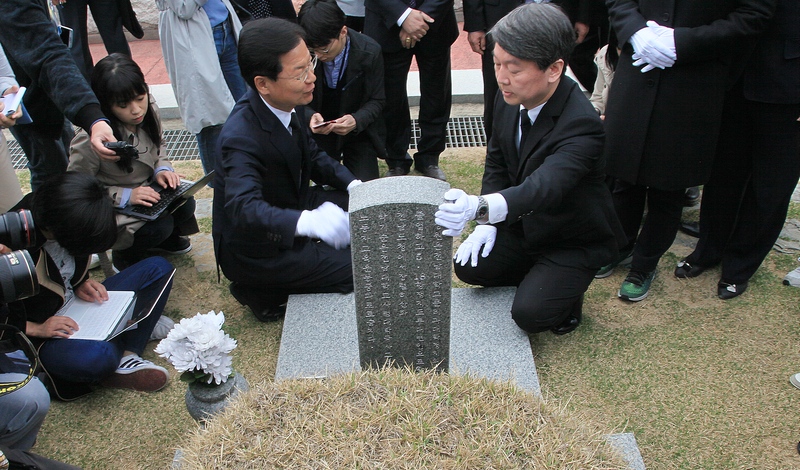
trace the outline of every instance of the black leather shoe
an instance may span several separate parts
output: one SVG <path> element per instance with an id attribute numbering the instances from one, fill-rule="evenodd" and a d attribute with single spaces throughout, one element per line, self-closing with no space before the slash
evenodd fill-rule
<path id="1" fill-rule="evenodd" d="M 683 202 L 684 207 L 691 207 L 695 205 L 699 202 L 700 196 L 700 190 L 698 186 L 694 186 L 686 189 L 684 199 L 684 204 Z"/>
<path id="2" fill-rule="evenodd" d="M 421 172 L 424 176 L 441 180 L 442 181 L 446 181 L 446 177 L 444 173 L 437 165 L 431 165 L 424 168 Z"/>
<path id="3" fill-rule="evenodd" d="M 404 176 L 409 174 L 410 170 L 403 167 L 392 167 L 394 168 L 389 168 L 385 176 L 388 177 L 400 176 Z"/>
<path id="4" fill-rule="evenodd" d="M 684 259 L 678 263 L 676 268 L 674 272 L 675 277 L 683 279 L 693 278 L 699 275 L 708 268 L 701 266 L 697 265 L 693 265 Z"/>
<path id="5" fill-rule="evenodd" d="M 229 288 L 230 292 L 239 303 L 247 306 L 258 320 L 262 322 L 268 322 L 278 320 L 284 316 L 286 309 L 288 296 L 279 294 L 265 294 L 250 287 L 242 285 L 233 281 Z"/>
<path id="6" fill-rule="evenodd" d="M 694 238 L 698 238 L 700 234 L 699 229 L 699 222 L 681 222 L 680 227 L 679 226 L 680 231 Z"/>
<path id="7" fill-rule="evenodd" d="M 568 317 L 560 324 L 551 328 L 551 333 L 558 335 L 563 335 L 572 332 L 580 325 L 582 318 L 582 306 L 584 297 L 582 294 L 578 300 L 572 308 L 572 311 Z"/>
<path id="8" fill-rule="evenodd" d="M 733 284 L 722 281 L 719 281 L 718 286 L 718 297 L 723 300 L 728 300 L 736 297 L 744 293 L 747 288 L 749 284 L 747 281 L 742 283 L 737 284 Z"/>

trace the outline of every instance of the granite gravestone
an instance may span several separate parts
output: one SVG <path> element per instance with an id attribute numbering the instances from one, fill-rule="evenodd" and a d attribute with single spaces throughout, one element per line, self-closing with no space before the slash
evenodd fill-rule
<path id="1" fill-rule="evenodd" d="M 362 367 L 379 367 L 390 361 L 399 366 L 409 365 L 416 369 L 431 368 L 447 371 L 449 366 L 452 260 L 452 238 L 441 236 L 442 229 L 434 223 L 434 214 L 449 187 L 447 183 L 427 177 L 403 177 L 373 180 L 352 189 L 349 203 L 355 299 L 359 352 Z"/>

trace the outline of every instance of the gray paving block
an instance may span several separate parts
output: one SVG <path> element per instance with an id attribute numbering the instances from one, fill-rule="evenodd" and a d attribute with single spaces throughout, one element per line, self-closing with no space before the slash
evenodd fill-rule
<path id="1" fill-rule="evenodd" d="M 450 368 L 453 373 L 471 373 L 477 376 L 499 380 L 511 380 L 524 390 L 540 395 L 540 388 L 528 335 L 515 324 L 511 317 L 510 311 L 516 289 L 512 287 L 502 288 L 465 288 L 452 290 L 451 336 L 450 347 Z"/>
<path id="2" fill-rule="evenodd" d="M 606 440 L 621 452 L 624 459 L 627 463 L 630 470 L 645 470 L 646 468 L 633 433 L 620 433 L 606 436 Z"/>
<path id="3" fill-rule="evenodd" d="M 524 390 L 539 394 L 539 385 L 528 336 L 514 324 L 509 312 L 514 292 L 514 288 L 493 288 L 489 289 L 452 289 L 453 306 L 451 316 L 451 372 L 472 374 L 478 377 L 500 380 L 511 380 Z M 276 380 L 304 377 L 320 377 L 360 370 L 354 300 L 353 295 L 327 294 L 290 295 L 284 324 L 276 372 Z"/>

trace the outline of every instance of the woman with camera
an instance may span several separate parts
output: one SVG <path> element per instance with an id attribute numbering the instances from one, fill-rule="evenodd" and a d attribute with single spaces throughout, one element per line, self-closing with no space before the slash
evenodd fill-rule
<path id="1" fill-rule="evenodd" d="M 150 94 L 141 69 L 130 57 L 116 53 L 101 59 L 95 66 L 92 74 L 91 85 L 100 103 L 102 111 L 110 119 L 115 136 L 118 140 L 120 160 L 116 162 L 105 160 L 93 150 L 88 133 L 80 131 L 72 141 L 68 169 L 93 175 L 106 186 L 116 206 L 122 208 L 129 204 L 151 206 L 160 200 L 159 194 L 151 185 L 175 189 L 180 183 L 180 178 L 167 158 L 157 107 Z M 154 250 L 169 254 L 184 254 L 192 248 L 187 236 L 199 232 L 194 214 L 195 201 L 191 198 L 172 213 L 167 212 L 156 220 L 146 221 L 117 213 L 118 236 L 113 248 L 113 264 L 119 270 L 150 256 L 149 251 Z"/>
<path id="2" fill-rule="evenodd" d="M 37 347 L 42 365 L 53 385 L 50 392 L 63 399 L 73 398 L 89 392 L 94 384 L 143 391 L 157 391 L 165 386 L 169 377 L 165 369 L 140 357 L 160 317 L 171 290 L 171 280 L 162 288 L 174 269 L 164 258 L 152 257 L 141 261 L 102 282 L 89 278 L 87 269 L 90 254 L 107 250 L 117 238 L 114 207 L 103 185 L 92 176 L 74 172 L 69 172 L 49 178 L 33 193 L 24 197 L 14 210 L 30 209 L 35 223 L 35 242 L 28 248 L 38 276 L 39 291 L 36 295 L 9 303 L 9 322 L 27 333 Z M 87 340 L 70 338 L 80 327 L 74 320 L 57 314 L 73 297 L 92 302 L 102 302 L 108 299 L 108 290 L 136 292 L 136 311 L 155 302 L 152 312 L 134 328 L 108 341 Z"/>

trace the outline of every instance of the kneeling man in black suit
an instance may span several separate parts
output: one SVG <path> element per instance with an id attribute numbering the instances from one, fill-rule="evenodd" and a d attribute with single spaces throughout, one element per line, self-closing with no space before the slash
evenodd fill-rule
<path id="1" fill-rule="evenodd" d="M 583 296 L 599 267 L 616 256 L 622 233 L 604 179 L 603 143 L 604 137 L 603 124 L 575 82 L 562 75 L 575 42 L 573 27 L 565 15 L 554 5 L 533 3 L 518 7 L 498 22 L 489 32 L 494 42 L 494 68 L 500 91 L 495 103 L 493 130 L 488 146 L 481 196 L 468 195 L 458 189 L 450 189 L 436 214 L 436 223 L 446 228 L 444 235 L 458 236 L 470 219 L 479 222 L 472 234 L 460 245 L 455 256 L 455 275 L 468 284 L 487 286 L 519 286 L 511 310 L 514 321 L 523 329 L 531 333 L 549 330 L 556 334 L 564 334 L 576 329 L 581 319 Z"/>
<path id="2" fill-rule="evenodd" d="M 306 126 L 302 125 L 297 114 L 313 98 L 316 58 L 310 55 L 301 26 L 281 19 L 269 18 L 251 21 L 242 29 L 239 39 L 238 59 L 241 71 L 250 87 L 233 109 L 219 137 L 222 158 L 217 162 L 214 186 L 213 219 L 213 236 L 217 262 L 231 282 L 231 292 L 238 301 L 249 306 L 259 320 L 265 321 L 279 317 L 289 294 L 317 292 L 350 292 L 353 288 L 351 261 L 349 221 L 347 212 L 348 190 L 360 183 L 350 171 L 318 148 Z"/>

